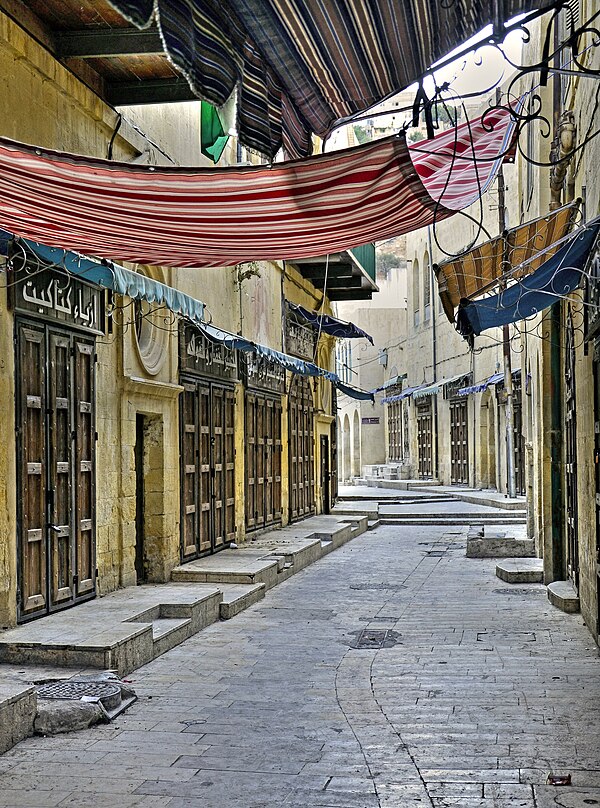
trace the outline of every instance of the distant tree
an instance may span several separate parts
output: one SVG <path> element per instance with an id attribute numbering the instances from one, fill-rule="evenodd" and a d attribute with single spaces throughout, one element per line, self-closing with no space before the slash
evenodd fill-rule
<path id="1" fill-rule="evenodd" d="M 368 128 L 362 125 L 355 124 L 354 129 L 355 135 L 359 143 L 362 144 L 371 141 L 370 131 L 370 127 Z"/>
<path id="2" fill-rule="evenodd" d="M 395 253 L 383 250 L 378 250 L 376 254 L 377 262 L 377 269 L 382 271 L 382 273 L 386 273 L 390 270 L 399 266 L 401 261 Z"/>
<path id="3" fill-rule="evenodd" d="M 455 127 L 462 118 L 462 108 L 439 102 L 434 105 L 432 112 L 433 112 L 434 123 L 436 118 L 442 128 L 449 127 Z"/>
<path id="4" fill-rule="evenodd" d="M 425 135 L 419 130 L 415 129 L 409 133 L 408 138 L 409 142 L 415 143 L 420 141 L 424 139 Z"/>

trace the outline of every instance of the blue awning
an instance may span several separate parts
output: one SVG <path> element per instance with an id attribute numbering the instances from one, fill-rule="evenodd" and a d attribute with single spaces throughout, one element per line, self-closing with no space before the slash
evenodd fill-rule
<path id="1" fill-rule="evenodd" d="M 413 395 L 417 391 L 429 386 L 426 384 L 410 387 L 409 387 L 402 391 L 400 394 L 388 397 L 382 398 L 381 403 L 384 404 L 388 403 L 392 403 L 396 401 L 400 401 Z"/>
<path id="2" fill-rule="evenodd" d="M 535 315 L 575 290 L 580 284 L 583 274 L 583 268 L 596 240 L 600 227 L 600 217 L 585 225 L 578 228 L 555 255 L 543 263 L 534 273 L 497 294 L 477 301 L 461 302 L 457 313 L 456 328 L 463 337 L 478 335 L 484 330 L 516 322 Z"/>
<path id="3" fill-rule="evenodd" d="M 326 314 L 321 314 L 308 310 L 301 306 L 287 301 L 288 309 L 302 318 L 316 329 L 336 337 L 343 338 L 365 338 L 372 344 L 374 344 L 372 337 L 363 330 L 351 322 L 346 322 Z"/>
<path id="4" fill-rule="evenodd" d="M 309 377 L 321 377 L 328 380 L 342 392 L 351 397 L 360 400 L 374 400 L 373 394 L 367 391 L 359 390 L 342 382 L 336 374 L 319 367 L 315 364 L 289 355 L 271 348 L 259 344 L 240 336 L 206 323 L 199 324 L 200 329 L 211 341 L 220 343 L 231 349 L 235 349 L 247 353 L 254 353 L 258 356 L 280 365 L 290 372 Z"/>
<path id="5" fill-rule="evenodd" d="M 466 387 L 458 389 L 458 396 L 465 396 L 485 391 L 489 387 L 504 383 L 504 372 L 497 372 L 482 382 Z M 521 369 L 517 367 L 512 373 L 513 378 L 518 378 L 521 374 Z"/>
<path id="6" fill-rule="evenodd" d="M 22 246 L 25 251 L 31 253 L 44 263 L 61 268 L 88 281 L 133 299 L 144 300 L 160 306 L 164 306 L 173 312 L 186 317 L 194 323 L 201 323 L 204 319 L 204 303 L 176 289 L 121 266 L 108 261 L 99 262 L 76 253 L 59 248 L 45 246 L 29 240 L 18 238 L 15 243 Z M 0 251 L 3 244 L 8 250 L 8 244 L 13 237 L 4 231 L 0 231 Z"/>

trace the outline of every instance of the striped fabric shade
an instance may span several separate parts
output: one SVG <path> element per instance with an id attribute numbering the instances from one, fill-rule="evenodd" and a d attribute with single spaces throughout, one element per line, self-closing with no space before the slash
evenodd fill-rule
<path id="1" fill-rule="evenodd" d="M 140 29 L 150 24 L 154 14 L 168 58 L 185 76 L 194 92 L 209 103 L 222 106 L 235 87 L 239 86 L 239 135 L 242 143 L 272 158 L 283 143 L 289 157 L 309 156 L 312 132 L 324 137 L 336 122 L 366 109 L 417 81 L 432 65 L 492 22 L 497 26 L 523 12 L 553 7 L 556 0 L 446 0 L 219 0 L 109 0 L 116 10 Z"/>
<path id="2" fill-rule="evenodd" d="M 447 131 L 435 138 L 408 148 L 403 135 L 348 150 L 273 166 L 215 169 L 194 169 L 135 166 L 49 152 L 0 139 L 0 228 L 33 241 L 102 258 L 168 266 L 224 266 L 252 260 L 298 259 L 320 256 L 410 232 L 445 218 L 475 201 L 491 182 L 514 134 L 510 113 L 498 109 L 482 120 Z"/>
<path id="3" fill-rule="evenodd" d="M 532 273 L 561 247 L 560 242 L 570 231 L 577 214 L 579 203 L 573 202 L 544 216 L 508 230 L 503 234 L 474 248 L 455 259 L 433 266 L 439 286 L 439 293 L 445 313 L 450 321 L 454 321 L 456 308 L 463 299 L 474 299 L 490 290 L 503 279 L 508 282 L 521 279 Z"/>

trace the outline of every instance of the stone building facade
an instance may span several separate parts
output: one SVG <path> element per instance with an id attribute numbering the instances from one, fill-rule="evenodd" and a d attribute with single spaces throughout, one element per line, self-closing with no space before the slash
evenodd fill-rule
<path id="1" fill-rule="evenodd" d="M 330 382 L 295 376 L 281 368 L 211 343 L 168 309 L 114 294 L 77 279 L 65 280 L 66 273 L 38 265 L 15 270 L 9 254 L 10 269 L 3 260 L 0 313 L 0 626 L 9 626 L 135 583 L 167 581 L 174 565 L 249 538 L 258 531 L 328 509 L 335 491 L 330 478 L 336 467 L 335 397 Z M 112 108 L 65 61 L 57 58 L 44 40 L 44 25 L 32 15 L 18 21 L 0 12 L 1 135 L 49 149 L 151 164 L 208 165 L 200 150 L 199 102 Z M 212 269 L 178 269 L 150 266 L 131 267 L 138 272 L 200 300 L 213 324 L 279 351 L 303 354 L 289 345 L 285 300 L 332 314 L 331 302 L 299 266 L 281 262 Z M 83 295 L 95 313 L 89 321 L 66 307 L 36 304 L 38 279 L 43 277 L 62 294 Z M 311 359 L 333 370 L 334 338 L 309 334 Z M 234 146 L 227 149 L 222 162 L 239 158 Z"/>

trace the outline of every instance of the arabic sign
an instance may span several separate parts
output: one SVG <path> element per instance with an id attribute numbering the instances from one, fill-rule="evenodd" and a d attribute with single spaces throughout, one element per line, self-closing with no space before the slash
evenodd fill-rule
<path id="1" fill-rule="evenodd" d="M 376 425 L 380 424 L 380 418 L 378 417 L 363 417 L 361 420 L 362 425 Z"/>
<path id="2" fill-rule="evenodd" d="M 222 345 L 210 341 L 196 328 L 190 324 L 182 324 L 180 332 L 180 366 L 182 371 L 222 378 L 223 379 L 236 380 L 238 376 L 237 352 Z"/>
<path id="3" fill-rule="evenodd" d="M 81 329 L 96 334 L 104 334 L 104 309 L 105 293 L 103 289 L 74 277 L 65 271 L 50 268 L 32 269 L 26 264 L 14 262 L 11 282 L 11 305 L 15 312 L 35 314 L 43 318 Z"/>
<path id="4" fill-rule="evenodd" d="M 315 333 L 312 327 L 299 323 L 291 313 L 287 312 L 285 322 L 285 329 L 286 349 L 288 353 L 308 360 L 313 361 L 315 350 Z"/>
<path id="5" fill-rule="evenodd" d="M 285 392 L 286 371 L 284 367 L 271 361 L 266 357 L 257 356 L 255 352 L 244 354 L 243 361 L 244 376 L 247 387 L 281 393 Z"/>

